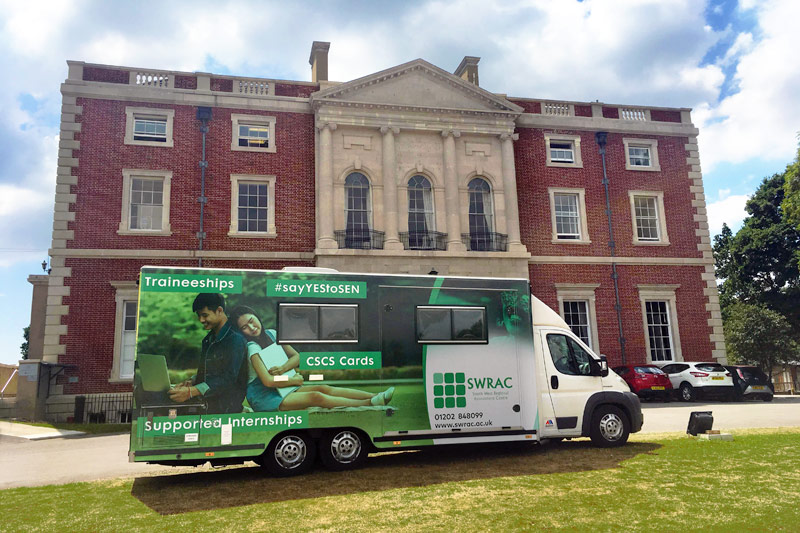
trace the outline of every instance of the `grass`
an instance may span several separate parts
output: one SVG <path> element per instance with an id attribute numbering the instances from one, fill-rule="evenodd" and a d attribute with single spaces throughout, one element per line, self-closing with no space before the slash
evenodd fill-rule
<path id="1" fill-rule="evenodd" d="M 9 422 L 34 426 L 40 427 L 44 427 L 62 430 L 67 430 L 80 431 L 89 434 L 104 434 L 130 432 L 131 428 L 131 424 L 114 424 L 62 423 L 32 422 L 26 422 L 14 420 L 4 420 Z"/>
<path id="2" fill-rule="evenodd" d="M 364 469 L 340 474 L 320 470 L 300 478 L 276 479 L 263 476 L 257 468 L 240 467 L 58 486 L 12 489 L 0 492 L 0 513 L 3 531 L 138 531 L 161 530 L 194 531 L 228 530 L 363 531 L 550 531 L 668 531 L 691 530 L 722 531 L 797 531 L 800 516 L 800 428 L 737 431 L 733 442 L 693 440 L 676 434 L 636 436 L 626 447 L 610 450 L 593 449 L 586 440 L 546 446 L 514 445 L 436 449 L 405 453 L 384 453 L 371 457 Z"/>

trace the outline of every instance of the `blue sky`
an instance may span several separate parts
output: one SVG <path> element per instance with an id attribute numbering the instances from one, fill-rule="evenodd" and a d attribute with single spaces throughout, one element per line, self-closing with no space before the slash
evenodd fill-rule
<path id="1" fill-rule="evenodd" d="M 67 76 L 66 59 L 117 65 L 303 80 L 311 79 L 308 57 L 312 40 L 330 41 L 330 79 L 346 81 L 420 57 L 452 72 L 465 55 L 480 56 L 480 85 L 491 91 L 526 97 L 693 108 L 693 121 L 700 129 L 700 150 L 712 234 L 719 231 L 723 220 L 736 229 L 744 216 L 743 204 L 764 177 L 783 170 L 794 156 L 800 124 L 800 64 L 795 57 L 800 45 L 800 2 L 793 0 L 758 1 L 754 0 L 521 0 L 497 3 L 488 0 L 383 2 L 187 1 L 62 1 L 26 2 L 0 0 L 0 63 L 6 75 L 0 87 L 0 245 L 0 305 L 6 311 L 0 325 L 0 363 L 16 362 L 24 328 L 29 323 L 32 286 L 25 280 L 29 274 L 39 274 L 50 244 L 61 99 L 58 86 Z"/>

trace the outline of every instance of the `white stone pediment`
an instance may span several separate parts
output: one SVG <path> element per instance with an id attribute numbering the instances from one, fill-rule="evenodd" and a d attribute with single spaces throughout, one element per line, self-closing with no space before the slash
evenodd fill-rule
<path id="1" fill-rule="evenodd" d="M 522 108 L 501 97 L 480 88 L 423 60 L 419 59 L 402 65 L 321 91 L 312 95 L 312 103 L 316 106 L 327 104 L 354 107 L 375 107 L 437 110 L 456 112 L 518 114 L 522 112 Z"/>

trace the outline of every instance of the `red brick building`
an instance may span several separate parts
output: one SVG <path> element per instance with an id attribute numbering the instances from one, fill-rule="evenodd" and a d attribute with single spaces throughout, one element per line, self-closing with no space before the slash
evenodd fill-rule
<path id="1" fill-rule="evenodd" d="M 426 273 L 530 277 L 535 295 L 561 313 L 588 345 L 617 365 L 624 355 L 628 362 L 723 359 L 725 355 L 696 139 L 689 110 L 517 98 L 488 92 L 478 86 L 478 58 L 465 57 L 453 75 L 420 59 L 345 84 L 327 81 L 327 43 L 314 43 L 311 55 L 312 83 L 150 70 L 72 62 L 64 85 L 55 216 L 42 359 L 66 368 L 51 386 L 49 418 L 64 418 L 76 394 L 131 391 L 137 272 L 144 264 L 240 268 L 278 269 L 292 265 L 333 267 L 343 271 Z M 598 137 L 605 148 L 605 173 Z"/>

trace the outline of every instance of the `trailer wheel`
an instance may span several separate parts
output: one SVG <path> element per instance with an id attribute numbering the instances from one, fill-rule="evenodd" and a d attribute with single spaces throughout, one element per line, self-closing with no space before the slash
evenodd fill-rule
<path id="1" fill-rule="evenodd" d="M 273 475 L 283 477 L 304 474 L 312 468 L 316 454 L 316 449 L 312 440 L 306 435 L 302 433 L 286 433 L 276 437 L 271 441 L 264 454 L 259 458 L 258 463 Z"/>
<path id="2" fill-rule="evenodd" d="M 593 412 L 590 433 L 591 440 L 597 447 L 615 447 L 623 445 L 627 442 L 630 432 L 630 423 L 627 416 L 617 407 L 610 405 L 601 405 Z"/>
<path id="3" fill-rule="evenodd" d="M 356 468 L 361 465 L 366 458 L 367 454 L 367 445 L 362 434 L 355 430 L 349 429 L 338 429 L 327 432 L 320 441 L 320 457 L 324 465 L 329 469 L 338 471 Z"/>

